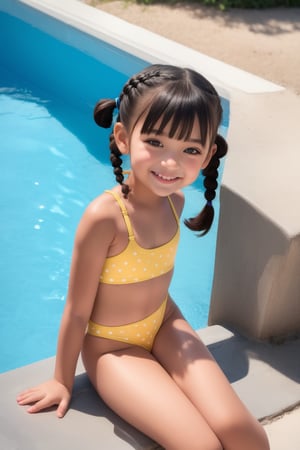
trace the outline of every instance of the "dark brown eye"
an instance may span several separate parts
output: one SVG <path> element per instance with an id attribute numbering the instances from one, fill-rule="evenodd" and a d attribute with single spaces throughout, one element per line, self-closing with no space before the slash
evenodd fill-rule
<path id="1" fill-rule="evenodd" d="M 150 139 L 146 140 L 147 143 L 152 146 L 157 147 L 161 147 L 163 146 L 161 142 L 157 140 L 153 139 Z"/>
<path id="2" fill-rule="evenodd" d="M 196 148 L 191 147 L 186 149 L 185 148 L 184 152 L 190 154 L 194 155 L 201 154 L 200 150 Z"/>

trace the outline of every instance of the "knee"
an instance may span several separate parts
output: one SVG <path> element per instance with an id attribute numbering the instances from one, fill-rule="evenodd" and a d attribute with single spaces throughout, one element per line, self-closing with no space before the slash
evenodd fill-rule
<path id="1" fill-rule="evenodd" d="M 214 441 L 209 442 L 204 440 L 205 439 L 201 438 L 198 441 L 191 443 L 192 447 L 188 445 L 190 444 L 186 442 L 185 443 L 185 447 L 183 448 L 187 448 L 190 450 L 224 450 L 224 448 L 221 443 L 217 439 Z M 182 447 L 179 449 L 182 450 Z"/>
<path id="2" fill-rule="evenodd" d="M 197 450 L 224 450 L 224 448 L 220 441 L 216 435 L 212 433 L 209 435 L 204 435 L 201 433 L 196 437 L 198 438 L 193 437 L 191 442 L 186 441 L 185 446 L 180 449 L 185 448 Z"/>
<path id="3" fill-rule="evenodd" d="M 220 441 L 216 438 L 217 439 L 211 440 L 213 441 L 208 443 L 204 446 L 202 441 L 197 449 L 214 450 L 224 450 L 224 449 Z"/>
<path id="4" fill-rule="evenodd" d="M 210 428 L 204 429 L 202 427 L 201 431 L 197 430 L 187 430 L 179 435 L 176 433 L 168 436 L 167 441 L 159 443 L 166 449 L 171 450 L 180 450 L 184 449 L 193 450 L 224 450 L 223 446 L 218 438 Z"/>
<path id="5" fill-rule="evenodd" d="M 265 431 L 261 424 L 254 418 L 250 416 L 229 417 L 221 423 L 217 433 L 220 438 L 222 445 L 221 449 L 226 448 L 238 449 L 242 448 L 245 450 L 270 450 L 269 442 Z M 241 443 L 243 447 L 240 447 Z"/>
<path id="6" fill-rule="evenodd" d="M 200 440 L 198 442 L 197 450 L 224 450 L 224 449 L 221 443 L 216 436 L 215 438 L 205 442 L 202 440 L 200 436 Z"/>

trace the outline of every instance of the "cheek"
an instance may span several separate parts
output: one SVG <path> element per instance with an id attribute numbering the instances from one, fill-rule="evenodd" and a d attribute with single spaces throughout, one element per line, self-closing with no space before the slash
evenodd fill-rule
<path id="1" fill-rule="evenodd" d="M 143 164 L 149 162 L 153 160 L 153 158 L 150 152 L 144 147 L 142 143 L 133 146 L 130 153 L 131 164 Z"/>
<path id="2" fill-rule="evenodd" d="M 198 176 L 201 170 L 203 164 L 203 160 L 199 158 L 200 159 L 194 160 L 190 160 L 186 166 L 186 169 L 189 173 L 191 178 L 192 178 L 196 179 Z"/>
<path id="3" fill-rule="evenodd" d="M 202 158 L 198 158 L 200 159 L 193 159 L 188 162 L 185 166 L 185 174 L 187 182 L 188 186 L 189 185 L 195 182 L 199 177 L 202 168 L 203 162 Z"/>

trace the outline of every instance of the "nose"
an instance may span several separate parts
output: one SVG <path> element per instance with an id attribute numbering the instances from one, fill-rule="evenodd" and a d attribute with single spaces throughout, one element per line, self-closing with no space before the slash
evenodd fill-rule
<path id="1" fill-rule="evenodd" d="M 161 165 L 164 167 L 176 167 L 178 164 L 177 157 L 176 159 L 175 155 L 168 155 L 161 161 Z"/>

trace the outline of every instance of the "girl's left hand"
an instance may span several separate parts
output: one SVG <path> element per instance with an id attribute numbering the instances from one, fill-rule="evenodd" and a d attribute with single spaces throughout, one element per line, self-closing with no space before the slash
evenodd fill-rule
<path id="1" fill-rule="evenodd" d="M 23 392 L 17 397 L 17 401 L 19 405 L 32 405 L 26 410 L 30 413 L 35 413 L 58 404 L 56 412 L 57 417 L 62 418 L 65 414 L 68 408 L 71 397 L 69 390 L 61 383 L 54 379 L 46 382 L 33 388 L 27 390 Z"/>

